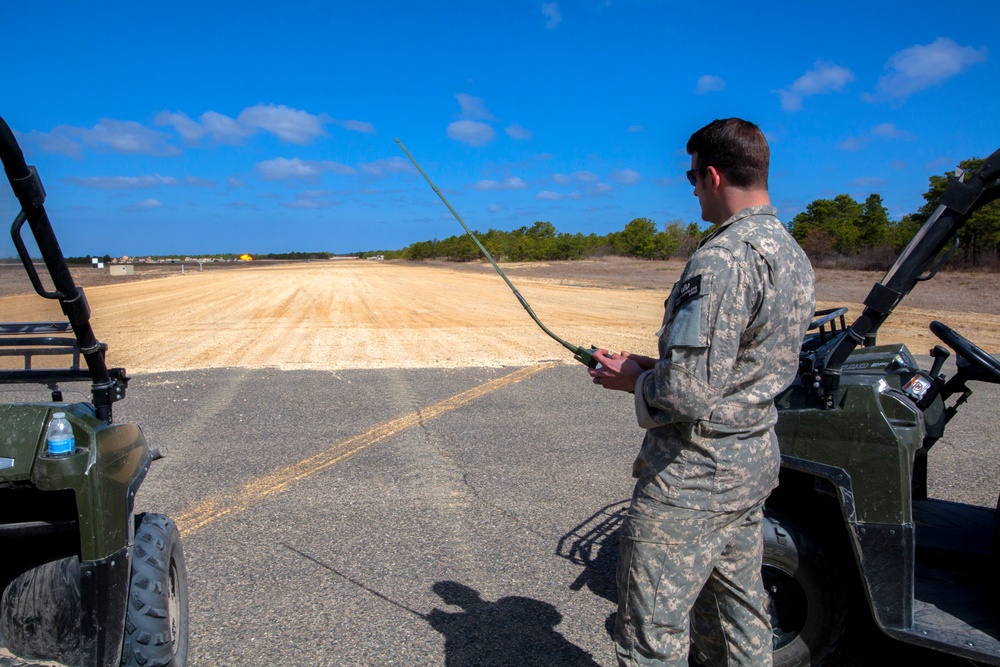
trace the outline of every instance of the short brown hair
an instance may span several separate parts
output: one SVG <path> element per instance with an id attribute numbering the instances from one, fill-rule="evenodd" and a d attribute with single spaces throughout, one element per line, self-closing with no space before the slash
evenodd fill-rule
<path id="1" fill-rule="evenodd" d="M 686 149 L 688 154 L 698 153 L 698 167 L 714 166 L 718 171 L 722 172 L 733 186 L 745 189 L 762 189 L 767 190 L 770 153 L 767 141 L 759 127 L 751 122 L 738 118 L 716 119 L 690 136 Z"/>

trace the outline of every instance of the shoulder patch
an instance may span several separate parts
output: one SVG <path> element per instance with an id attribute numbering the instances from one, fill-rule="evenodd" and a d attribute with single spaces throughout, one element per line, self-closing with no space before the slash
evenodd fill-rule
<path id="1" fill-rule="evenodd" d="M 701 289 L 702 275 L 697 275 L 686 280 L 680 287 L 677 293 L 677 297 L 674 304 L 674 311 L 678 310 L 682 305 L 688 301 L 701 295 Z"/>

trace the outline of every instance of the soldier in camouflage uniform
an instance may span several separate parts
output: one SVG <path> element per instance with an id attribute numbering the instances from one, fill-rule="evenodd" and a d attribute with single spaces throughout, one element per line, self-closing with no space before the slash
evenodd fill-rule
<path id="1" fill-rule="evenodd" d="M 634 392 L 638 424 L 647 430 L 633 471 L 638 480 L 622 530 L 618 570 L 619 608 L 615 630 L 619 665 L 687 665 L 691 640 L 711 665 L 771 665 L 772 640 L 761 576 L 763 502 L 777 483 L 781 455 L 773 428 L 778 418 L 772 399 L 794 379 L 801 342 L 815 309 L 813 273 L 808 259 L 775 216 L 766 188 L 770 151 L 761 130 L 751 123 L 735 118 L 715 121 L 692 135 L 687 146 L 692 168 L 687 174 L 706 220 L 715 226 L 701 242 L 666 301 L 663 326 L 658 333 L 659 358 L 598 350 L 599 368 L 590 371 L 594 382 L 610 389 Z"/>

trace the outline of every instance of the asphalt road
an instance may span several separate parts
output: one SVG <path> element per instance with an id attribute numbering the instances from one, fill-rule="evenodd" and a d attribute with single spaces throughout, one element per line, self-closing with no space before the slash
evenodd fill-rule
<path id="1" fill-rule="evenodd" d="M 526 665 L 612 664 L 604 622 L 613 611 L 606 571 L 593 581 L 585 558 L 608 560 L 599 534 L 582 557 L 573 555 L 588 519 L 609 514 L 630 494 L 629 469 L 639 433 L 628 414 L 628 397 L 606 393 L 590 385 L 582 367 L 540 366 L 529 369 L 389 370 L 328 373 L 233 370 L 162 374 L 135 378 L 117 417 L 142 423 L 151 444 L 169 446 L 169 457 L 155 464 L 140 493 L 140 507 L 175 516 L 182 531 L 190 578 L 192 665 Z M 314 455 L 314 470 L 298 463 Z"/>
<path id="2" fill-rule="evenodd" d="M 151 445 L 167 447 L 168 457 L 155 463 L 140 492 L 138 510 L 163 512 L 175 518 L 182 531 L 189 578 L 191 667 L 258 665 L 614 665 L 606 624 L 615 610 L 613 578 L 618 513 L 631 493 L 630 466 L 641 436 L 631 412 L 631 397 L 595 388 L 580 365 L 543 365 L 531 367 L 324 372 L 230 369 L 134 376 L 127 400 L 116 405 L 116 421 L 140 422 Z M 995 405 L 1000 393 L 992 386 L 980 389 L 931 456 L 931 495 L 993 506 L 998 488 Z M 853 624 L 831 665 L 970 664 L 897 643 L 862 622 Z"/>
<path id="3" fill-rule="evenodd" d="M 190 577 L 192 665 L 613 665 L 606 623 L 615 610 L 613 576 L 618 511 L 631 493 L 629 470 L 641 434 L 631 415 L 630 397 L 597 389 L 579 366 L 554 365 L 526 369 L 382 370 L 329 373 L 237 369 L 136 377 L 117 417 L 141 423 L 151 443 L 169 447 L 169 457 L 155 464 L 141 492 L 140 507 L 175 516 L 182 530 Z M 991 506 L 996 501 L 998 458 L 988 425 L 998 392 L 983 386 L 931 454 L 931 495 Z M 942 657 L 899 644 L 858 623 L 831 664 L 872 665 L 902 659 L 949 664 Z"/>

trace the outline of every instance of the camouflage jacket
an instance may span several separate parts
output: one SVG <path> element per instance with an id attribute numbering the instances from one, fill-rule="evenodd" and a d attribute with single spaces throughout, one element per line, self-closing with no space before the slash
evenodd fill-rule
<path id="1" fill-rule="evenodd" d="M 778 416 L 772 399 L 793 380 L 797 368 L 799 348 L 815 308 L 813 271 L 807 257 L 777 218 L 772 206 L 747 207 L 709 233 L 691 258 L 665 304 L 665 315 L 659 337 L 659 362 L 637 380 L 635 394 L 636 411 L 640 426 L 648 429 L 635 468 L 639 492 L 668 505 L 716 511 L 733 511 L 748 508 L 764 499 L 776 485 L 780 456 L 773 428 Z"/>

